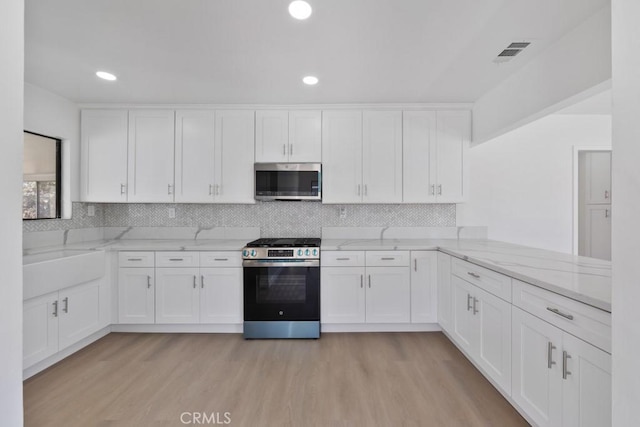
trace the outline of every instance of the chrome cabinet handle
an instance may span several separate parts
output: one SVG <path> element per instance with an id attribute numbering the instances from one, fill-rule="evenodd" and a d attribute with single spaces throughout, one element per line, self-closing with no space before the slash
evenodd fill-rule
<path id="1" fill-rule="evenodd" d="M 341 261 L 347 261 L 351 259 L 348 257 L 344 257 L 342 258 L 336 258 L 336 260 Z"/>
<path id="2" fill-rule="evenodd" d="M 151 288 L 151 276 L 149 275 L 147 275 L 147 287 L 148 289 Z"/>
<path id="3" fill-rule="evenodd" d="M 605 209 L 605 218 L 608 218 L 609 216 L 609 210 L 607 209 Z"/>
<path id="4" fill-rule="evenodd" d="M 395 257 L 382 257 L 381 260 L 389 261 L 391 260 L 395 260 Z"/>
<path id="5" fill-rule="evenodd" d="M 467 311 L 470 311 L 472 307 L 471 306 L 471 302 L 472 296 L 469 294 L 467 294 Z"/>
<path id="6" fill-rule="evenodd" d="M 197 282 L 196 284 L 197 278 L 195 274 L 193 277 L 193 288 L 195 289 L 197 286 Z"/>
<path id="7" fill-rule="evenodd" d="M 360 196 L 361 194 L 361 184 L 358 184 L 357 187 L 357 195 Z"/>
<path id="8" fill-rule="evenodd" d="M 172 187 L 174 187 L 170 184 L 168 184 L 168 195 L 171 195 L 172 193 Z"/>
<path id="9" fill-rule="evenodd" d="M 438 195 L 442 195 L 442 185 L 440 185 L 442 184 L 438 185 Z"/>
<path id="10" fill-rule="evenodd" d="M 414 261 L 414 271 L 418 272 L 417 271 L 417 258 L 415 258 Z"/>
<path id="11" fill-rule="evenodd" d="M 478 313 L 480 311 L 477 308 L 477 304 L 479 300 L 475 297 L 473 299 L 473 313 L 474 315 Z"/>
<path id="12" fill-rule="evenodd" d="M 214 258 L 214 261 L 228 261 L 228 258 Z"/>
<path id="13" fill-rule="evenodd" d="M 368 196 L 368 186 L 366 183 L 364 186 L 364 196 Z"/>
<path id="14" fill-rule="evenodd" d="M 63 300 L 64 304 L 63 311 L 64 313 L 68 313 L 69 305 L 69 298 L 67 297 L 66 296 Z"/>
<path id="15" fill-rule="evenodd" d="M 121 184 L 121 195 L 124 195 L 126 192 L 126 186 L 125 184 Z"/>
<path id="16" fill-rule="evenodd" d="M 363 275 L 361 275 L 360 278 L 360 283 L 362 289 L 363 287 Z"/>
<path id="17" fill-rule="evenodd" d="M 129 258 L 126 260 L 131 261 L 142 261 L 142 258 Z"/>
<path id="18" fill-rule="evenodd" d="M 571 357 L 567 352 L 568 351 L 563 351 L 563 361 L 562 378 L 566 380 L 568 376 L 572 374 L 573 373 L 568 370 L 568 359 L 572 358 Z"/>
<path id="19" fill-rule="evenodd" d="M 431 195 L 435 195 L 435 184 L 433 184 L 431 185 L 431 189 L 430 193 Z"/>
<path id="20" fill-rule="evenodd" d="M 184 259 L 182 258 L 170 258 L 169 261 L 184 261 Z"/>
<path id="21" fill-rule="evenodd" d="M 368 278 L 368 287 L 371 288 L 371 275 L 369 275 Z"/>
<path id="22" fill-rule="evenodd" d="M 552 365 L 557 364 L 555 363 L 557 362 L 553 361 L 553 350 L 557 349 L 556 348 L 552 343 L 553 342 L 548 341 L 547 351 L 548 365 L 548 369 L 552 369 Z"/>
<path id="23" fill-rule="evenodd" d="M 293 154 L 293 144 L 290 144 L 289 147 L 289 155 L 292 156 Z"/>
<path id="24" fill-rule="evenodd" d="M 213 185 L 211 184 L 209 184 L 209 194 L 210 196 L 213 195 Z"/>
<path id="25" fill-rule="evenodd" d="M 201 275 L 201 289 L 205 288 L 204 287 L 204 277 L 205 276 Z"/>
<path id="26" fill-rule="evenodd" d="M 573 315 L 564 313 L 559 310 L 560 309 L 548 307 L 546 309 L 551 312 L 565 318 L 569 320 L 573 320 L 574 318 L 574 316 Z"/>
<path id="27" fill-rule="evenodd" d="M 609 198 L 609 191 L 605 190 L 604 194 L 604 198 L 607 199 Z"/>
<path id="28" fill-rule="evenodd" d="M 220 186 L 221 185 L 217 184 L 215 186 L 215 195 L 219 195 L 220 193 Z"/>
<path id="29" fill-rule="evenodd" d="M 54 318 L 55 317 L 58 317 L 58 300 L 54 301 L 52 305 L 53 305 L 54 310 L 52 314 Z"/>
<path id="30" fill-rule="evenodd" d="M 286 144 L 283 144 L 283 156 L 286 156 Z"/>
<path id="31" fill-rule="evenodd" d="M 478 273 L 471 272 L 467 272 L 468 275 L 477 279 L 480 279 L 480 275 L 476 274 Z"/>

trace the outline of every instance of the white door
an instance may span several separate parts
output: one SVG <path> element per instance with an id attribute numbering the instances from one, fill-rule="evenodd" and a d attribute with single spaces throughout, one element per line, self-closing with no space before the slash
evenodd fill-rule
<path id="1" fill-rule="evenodd" d="M 564 333 L 563 351 L 561 360 L 564 364 L 563 375 L 563 427 L 602 427 L 611 426 L 612 421 L 611 382 L 611 355 L 569 334 Z"/>
<path id="2" fill-rule="evenodd" d="M 585 153 L 585 178 L 586 182 L 585 195 L 585 203 L 590 204 L 611 204 L 611 152 L 607 151 L 592 151 Z"/>
<path id="3" fill-rule="evenodd" d="M 437 316 L 437 285 L 438 274 L 437 267 L 438 251 L 411 251 L 411 323 L 435 323 L 438 321 Z"/>
<path id="4" fill-rule="evenodd" d="M 118 276 L 118 301 L 119 323 L 126 324 L 153 324 L 155 321 L 155 272 L 154 268 L 120 268 Z"/>
<path id="5" fill-rule="evenodd" d="M 607 260 L 611 260 L 611 205 L 596 204 L 594 205 L 587 205 L 585 210 L 586 216 L 585 220 L 586 224 L 585 231 L 585 256 Z"/>
<path id="6" fill-rule="evenodd" d="M 436 178 L 430 172 L 431 160 L 431 147 L 436 145 L 436 111 L 403 111 L 403 118 L 403 199 L 403 203 L 422 203 L 435 202 L 436 183 L 431 180 Z"/>
<path id="7" fill-rule="evenodd" d="M 364 267 L 323 267 L 321 270 L 321 323 L 365 323 L 365 291 L 364 287 L 365 271 Z"/>
<path id="8" fill-rule="evenodd" d="M 287 162 L 289 158 L 289 139 L 288 132 L 289 128 L 288 117 L 288 111 L 274 110 L 275 111 L 263 110 L 257 110 L 256 115 L 255 138 L 255 162 Z"/>
<path id="9" fill-rule="evenodd" d="M 198 283 L 198 268 L 160 268 L 156 270 L 156 323 L 199 323 L 200 310 L 199 297 L 200 293 Z"/>
<path id="10" fill-rule="evenodd" d="M 126 110 L 82 110 L 81 115 L 81 176 L 80 180 L 82 201 L 89 202 L 127 202 L 127 181 L 128 131 L 128 114 Z"/>
<path id="11" fill-rule="evenodd" d="M 128 202 L 150 203 L 155 202 L 174 202 L 174 110 L 131 110 L 129 114 L 129 134 L 128 177 L 129 181 L 128 190 Z"/>
<path id="12" fill-rule="evenodd" d="M 298 111 L 289 111 L 289 162 L 310 162 L 319 163 L 322 161 L 321 157 L 322 153 L 321 146 L 321 111 L 315 110 L 302 110 Z"/>
<path id="13" fill-rule="evenodd" d="M 244 110 L 216 111 L 215 166 L 214 201 L 220 203 L 255 203 L 254 194 L 254 139 L 254 112 Z"/>
<path id="14" fill-rule="evenodd" d="M 175 159 L 175 202 L 190 203 L 201 203 L 213 201 L 215 153 L 214 145 L 215 141 L 215 112 L 208 110 L 185 110 L 176 112 Z"/>
<path id="15" fill-rule="evenodd" d="M 364 111 L 363 119 L 363 203 L 398 203 L 402 201 L 402 111 Z"/>
<path id="16" fill-rule="evenodd" d="M 411 319 L 410 314 L 411 307 L 410 274 L 408 267 L 367 267 L 366 272 L 366 323 L 409 323 Z"/>
<path id="17" fill-rule="evenodd" d="M 237 268 L 233 267 L 225 268 L 200 268 L 200 323 L 206 323 L 229 324 L 240 324 L 243 320 L 243 277 L 242 268 Z"/>
<path id="18" fill-rule="evenodd" d="M 23 307 L 23 369 L 27 368 L 41 361 L 54 354 L 58 351 L 58 317 L 60 313 L 60 309 L 58 301 L 58 291 L 53 293 L 30 299 L 24 302 Z"/>
<path id="19" fill-rule="evenodd" d="M 476 287 L 474 291 L 474 314 L 475 322 L 479 323 L 478 330 L 479 336 L 477 342 L 475 359 L 487 375 L 493 379 L 508 395 L 511 391 L 511 351 L 512 347 L 511 320 L 511 304 L 499 298 Z"/>
<path id="20" fill-rule="evenodd" d="M 552 427 L 560 426 L 562 422 L 562 350 L 563 332 L 554 326 L 513 306 L 512 311 L 512 384 L 511 397 L 539 426 Z"/>
<path id="21" fill-rule="evenodd" d="M 451 277 L 451 256 L 437 251 L 437 310 L 438 322 L 443 330 L 444 330 L 451 334 L 452 316 L 452 300 Z"/>
<path id="22" fill-rule="evenodd" d="M 362 111 L 322 111 L 322 131 L 323 189 L 323 203 L 361 203 L 363 190 L 362 185 Z"/>
<path id="23" fill-rule="evenodd" d="M 465 176 L 465 156 L 469 145 L 471 120 L 469 111 L 437 111 L 437 124 L 436 153 L 432 157 L 436 163 L 432 163 L 432 174 L 435 173 L 435 190 L 438 203 L 452 203 L 464 201 L 465 194 L 464 190 Z"/>
<path id="24" fill-rule="evenodd" d="M 477 331 L 478 324 L 474 318 L 473 313 L 473 298 L 472 285 L 456 276 L 451 276 L 452 318 L 452 323 L 450 331 L 452 337 L 460 347 L 462 347 L 469 355 L 473 355 L 474 350 L 477 348 L 478 330 Z"/>
<path id="25" fill-rule="evenodd" d="M 64 290 L 59 292 L 59 351 L 98 331 L 102 326 L 102 321 L 105 317 L 104 308 L 105 310 L 104 301 L 101 301 L 103 280 L 99 279 L 87 283 Z"/>

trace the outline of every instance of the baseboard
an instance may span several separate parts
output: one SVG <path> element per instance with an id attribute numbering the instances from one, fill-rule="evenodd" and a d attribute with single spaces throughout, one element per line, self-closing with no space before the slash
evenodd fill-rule
<path id="1" fill-rule="evenodd" d="M 149 333 L 243 333 L 243 328 L 242 324 L 113 324 L 111 327 L 111 332 Z"/>
<path id="2" fill-rule="evenodd" d="M 432 332 L 441 330 L 440 326 L 436 323 L 414 324 L 333 324 L 329 324 L 321 323 L 321 333 L 359 332 Z"/>

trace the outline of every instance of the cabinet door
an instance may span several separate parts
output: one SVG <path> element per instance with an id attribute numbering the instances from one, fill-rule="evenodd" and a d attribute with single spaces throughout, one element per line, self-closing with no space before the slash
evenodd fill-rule
<path id="1" fill-rule="evenodd" d="M 254 177 L 253 173 L 254 161 L 254 111 L 232 110 L 234 111 L 216 111 L 215 166 L 214 201 L 221 203 L 255 203 L 254 194 Z"/>
<path id="2" fill-rule="evenodd" d="M 154 303 L 155 287 L 155 272 L 154 268 L 120 268 L 118 278 L 118 301 L 119 323 L 128 324 L 153 324 L 155 321 L 155 307 Z"/>
<path id="3" fill-rule="evenodd" d="M 478 331 L 479 335 L 474 358 L 487 375 L 493 379 L 507 394 L 511 394 L 511 351 L 512 347 L 511 320 L 511 304 L 495 296 L 476 287 L 474 291 L 474 321 L 479 324 Z"/>
<path id="4" fill-rule="evenodd" d="M 198 268 L 161 268 L 156 270 L 156 323 L 199 323 L 199 312 L 200 306 L 199 301 L 198 272 Z"/>
<path id="5" fill-rule="evenodd" d="M 176 111 L 175 158 L 175 202 L 192 203 L 209 202 L 213 201 L 215 152 L 214 148 L 215 136 L 215 112 L 207 110 L 195 111 Z"/>
<path id="6" fill-rule="evenodd" d="M 129 180 L 128 191 L 128 202 L 173 202 L 174 198 L 174 111 L 164 110 L 134 110 L 129 112 L 129 136 L 128 175 Z"/>
<path id="7" fill-rule="evenodd" d="M 23 307 L 23 369 L 31 366 L 41 361 L 54 354 L 58 351 L 58 317 L 60 313 L 60 308 L 58 305 L 58 292 L 53 293 L 30 299 L 24 302 Z"/>
<path id="8" fill-rule="evenodd" d="M 586 256 L 607 260 L 611 260 L 611 205 L 597 204 L 595 205 L 586 205 L 585 250 Z"/>
<path id="9" fill-rule="evenodd" d="M 81 193 L 82 201 L 89 202 L 127 202 L 127 167 L 128 145 L 128 114 L 126 110 L 83 110 L 81 114 Z"/>
<path id="10" fill-rule="evenodd" d="M 585 175 L 586 181 L 585 202 L 588 204 L 611 204 L 611 152 L 605 151 L 598 151 L 596 152 L 589 152 L 585 153 Z"/>
<path id="11" fill-rule="evenodd" d="M 98 331 L 103 326 L 102 321 L 105 317 L 104 293 L 101 292 L 104 285 L 103 279 L 99 279 L 74 287 L 59 292 L 59 351 Z"/>
<path id="12" fill-rule="evenodd" d="M 304 110 L 300 111 L 293 111 L 289 112 L 289 162 L 321 162 L 321 112 L 312 110 Z"/>
<path id="13" fill-rule="evenodd" d="M 431 179 L 435 179 L 435 174 L 431 175 L 432 149 L 435 154 L 436 138 L 436 111 L 403 111 L 403 203 L 422 203 L 435 202 L 436 183 Z"/>
<path id="14" fill-rule="evenodd" d="M 323 193 L 323 203 L 361 203 L 363 190 L 362 185 L 362 113 L 358 111 L 322 111 L 322 125 Z"/>
<path id="15" fill-rule="evenodd" d="M 456 276 L 451 276 L 452 306 L 452 323 L 450 332 L 453 340 L 471 356 L 473 355 L 478 346 L 477 341 L 479 335 L 478 328 L 478 324 L 474 318 L 473 311 L 473 290 L 472 285 Z"/>
<path id="16" fill-rule="evenodd" d="M 452 300 L 451 277 L 451 256 L 437 251 L 437 308 L 438 322 L 443 330 L 452 333 Z"/>
<path id="17" fill-rule="evenodd" d="M 603 427 L 610 426 L 612 421 L 611 398 L 612 394 L 611 385 L 611 355 L 569 334 L 564 333 L 563 340 L 563 350 L 561 362 L 565 364 L 566 378 L 563 382 L 563 427 Z"/>
<path id="18" fill-rule="evenodd" d="M 323 267 L 321 270 L 321 319 L 322 323 L 365 323 L 365 299 L 364 278 L 365 274 L 364 267 Z"/>
<path id="19" fill-rule="evenodd" d="M 366 291 L 366 323 L 410 323 L 411 298 L 410 287 L 410 275 L 409 268 L 405 267 L 370 267 L 366 269 L 367 276 Z"/>
<path id="20" fill-rule="evenodd" d="M 553 427 L 560 426 L 562 422 L 562 348 L 563 332 L 550 324 L 515 307 L 512 307 L 512 386 L 511 397 L 533 420 L 537 425 Z"/>
<path id="21" fill-rule="evenodd" d="M 243 301 L 242 296 L 243 282 L 243 272 L 242 268 L 200 268 L 200 323 L 237 324 L 242 323 L 243 319 L 242 311 Z"/>
<path id="22" fill-rule="evenodd" d="M 363 203 L 396 203 L 402 201 L 402 111 L 364 111 L 363 117 Z"/>
<path id="23" fill-rule="evenodd" d="M 436 154 L 432 157 L 436 163 L 431 168 L 435 174 L 436 196 L 439 203 L 452 203 L 464 201 L 465 193 L 465 157 L 470 138 L 470 113 L 466 111 L 437 111 L 437 135 Z"/>
<path id="24" fill-rule="evenodd" d="M 289 139 L 288 132 L 289 128 L 287 111 L 278 111 L 256 110 L 255 143 L 255 162 L 284 162 L 288 161 L 289 155 Z"/>
<path id="25" fill-rule="evenodd" d="M 437 251 L 411 251 L 411 323 L 433 323 L 437 322 L 437 293 L 436 286 L 438 277 L 437 272 Z"/>

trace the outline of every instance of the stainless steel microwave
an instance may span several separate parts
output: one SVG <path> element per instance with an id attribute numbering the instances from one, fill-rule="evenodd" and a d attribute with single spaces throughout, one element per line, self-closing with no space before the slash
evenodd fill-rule
<path id="1" fill-rule="evenodd" d="M 321 164 L 317 163 L 254 163 L 255 187 L 255 199 L 265 201 L 282 200 L 293 201 L 297 200 L 316 201 L 321 201 Z"/>

